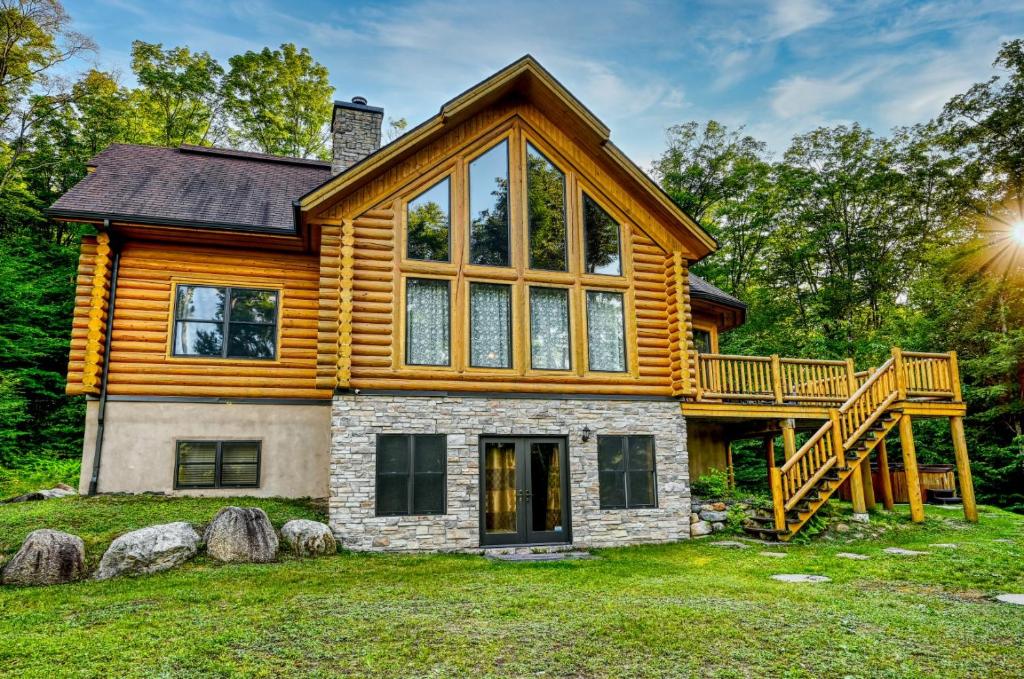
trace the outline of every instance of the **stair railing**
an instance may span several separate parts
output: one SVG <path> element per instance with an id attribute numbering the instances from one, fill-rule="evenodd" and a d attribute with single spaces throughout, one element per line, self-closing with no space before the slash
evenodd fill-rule
<path id="1" fill-rule="evenodd" d="M 830 469 L 845 471 L 847 453 L 857 442 L 900 396 L 898 374 L 899 355 L 895 355 L 873 372 L 839 408 L 829 409 L 829 419 L 782 466 L 774 469 L 771 480 L 776 530 L 786 529 L 785 513 L 801 502 Z"/>

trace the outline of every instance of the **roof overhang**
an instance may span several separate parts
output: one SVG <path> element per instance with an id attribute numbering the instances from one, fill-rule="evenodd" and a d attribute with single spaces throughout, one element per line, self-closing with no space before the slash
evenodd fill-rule
<path id="1" fill-rule="evenodd" d="M 694 259 L 701 259 L 717 250 L 717 241 L 688 215 L 645 173 L 611 142 L 609 128 L 602 122 L 531 56 L 526 55 L 443 105 L 438 113 L 393 142 L 375 152 L 301 197 L 298 202 L 300 213 L 310 213 L 342 198 L 364 183 L 410 155 L 425 144 L 504 98 L 517 95 L 536 104 L 555 120 L 572 120 L 574 133 L 581 143 L 598 151 L 629 181 L 635 184 L 664 218 L 667 225 L 674 226 L 681 239 L 692 245 Z"/>

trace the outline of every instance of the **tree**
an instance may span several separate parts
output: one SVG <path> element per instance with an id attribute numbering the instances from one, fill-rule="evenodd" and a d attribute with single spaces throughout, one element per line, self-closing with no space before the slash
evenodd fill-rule
<path id="1" fill-rule="evenodd" d="M 154 125 L 158 137 L 153 142 L 166 146 L 177 146 L 181 144 L 213 144 L 222 134 L 219 118 L 221 111 L 220 81 L 225 71 L 208 52 L 193 53 L 188 47 L 175 47 L 165 51 L 160 43 L 153 44 L 137 40 L 132 43 L 132 69 L 140 85 L 142 110 Z"/>
<path id="2" fill-rule="evenodd" d="M 232 144 L 252 147 L 264 153 L 289 156 L 327 158 L 333 87 L 329 84 L 328 69 L 314 60 L 306 48 L 297 51 L 295 44 L 286 43 L 278 51 L 265 48 L 259 52 L 249 52 L 229 58 L 230 69 L 223 83 L 224 108 L 233 125 L 228 134 Z"/>

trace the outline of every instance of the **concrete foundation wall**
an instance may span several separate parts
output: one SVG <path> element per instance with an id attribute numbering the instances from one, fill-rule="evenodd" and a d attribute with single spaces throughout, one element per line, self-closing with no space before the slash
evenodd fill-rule
<path id="1" fill-rule="evenodd" d="M 676 402 L 667 401 L 624 401 L 573 399 L 493 398 L 369 395 L 336 395 L 333 406 L 330 476 L 330 520 L 332 529 L 345 547 L 358 550 L 470 551 L 479 549 L 480 485 L 479 439 L 481 435 L 530 435 L 567 436 L 568 442 L 569 484 L 573 544 L 582 548 L 680 540 L 689 537 L 691 512 L 685 421 Z M 375 517 L 376 435 L 383 433 L 439 433 L 447 435 L 447 511 L 445 515 Z M 658 507 L 646 509 L 600 510 L 596 436 L 606 434 L 646 434 L 655 435 Z M 580 432 L 586 426 L 593 432 L 588 442 L 581 442 Z"/>
<path id="2" fill-rule="evenodd" d="M 331 408 L 327 405 L 293 405 L 110 401 L 107 405 L 106 421 L 98 490 L 102 493 L 125 493 L 159 492 L 176 495 L 237 496 L 327 497 Z M 262 441 L 260 487 L 243 489 L 174 489 L 176 440 L 258 440 Z M 98 402 L 90 400 L 87 405 L 80 492 L 87 492 L 93 463 L 97 424 Z"/>

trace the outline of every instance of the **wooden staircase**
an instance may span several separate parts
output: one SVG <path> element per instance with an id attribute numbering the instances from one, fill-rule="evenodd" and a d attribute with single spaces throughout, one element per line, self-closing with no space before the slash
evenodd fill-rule
<path id="1" fill-rule="evenodd" d="M 770 472 L 773 512 L 753 516 L 745 530 L 758 537 L 786 541 L 792 538 L 817 512 L 846 480 L 855 474 L 852 483 L 861 483 L 861 464 L 869 464 L 870 454 L 903 417 L 902 403 L 907 399 L 907 380 L 900 356 L 896 354 L 871 374 L 841 406 L 829 410 L 828 420 L 780 467 L 771 466 Z"/>

